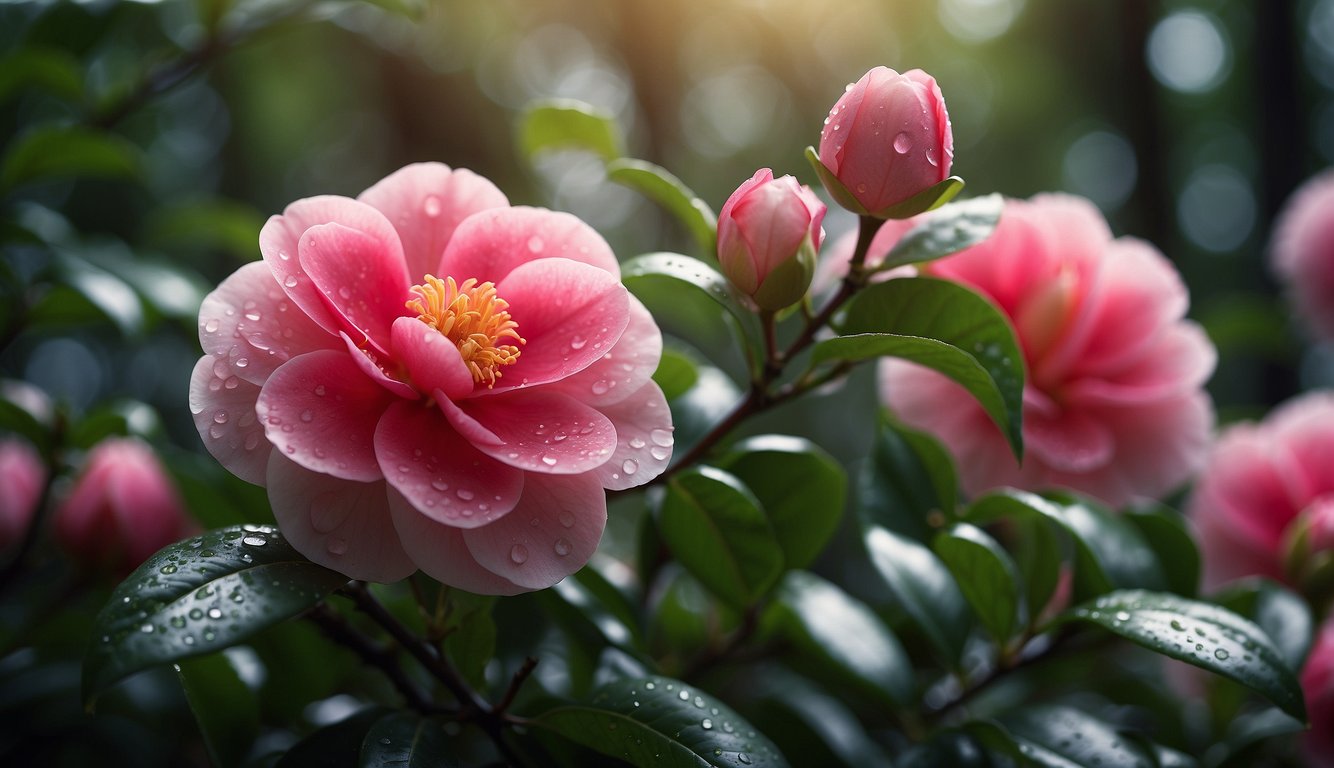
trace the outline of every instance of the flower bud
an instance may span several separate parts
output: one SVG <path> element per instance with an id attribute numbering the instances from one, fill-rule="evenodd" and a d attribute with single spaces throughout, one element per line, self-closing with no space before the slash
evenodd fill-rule
<path id="1" fill-rule="evenodd" d="M 107 438 L 93 448 L 73 488 L 54 513 L 55 537 L 66 551 L 89 567 L 128 572 L 163 547 L 184 537 L 192 527 L 177 492 L 150 447 L 134 438 Z"/>
<path id="2" fill-rule="evenodd" d="M 916 196 L 949 177 L 953 154 L 952 132 L 943 97 L 934 79 L 918 68 L 902 74 L 883 66 L 870 70 L 839 99 L 826 118 L 819 146 L 819 160 L 866 212 L 876 214 Z M 840 192 L 830 189 L 836 200 Z"/>
<path id="3" fill-rule="evenodd" d="M 775 179 L 768 168 L 757 171 L 753 177 L 740 185 L 723 206 L 718 223 L 718 257 L 723 273 L 736 288 L 751 298 L 760 309 L 774 311 L 790 306 L 803 297 L 812 280 L 816 254 L 823 239 L 821 224 L 827 208 L 808 187 L 801 185 L 789 174 Z"/>
<path id="4" fill-rule="evenodd" d="M 32 520 L 46 480 L 46 472 L 42 460 L 32 446 L 18 439 L 8 438 L 0 440 L 0 553 L 7 552 L 22 540 Z"/>

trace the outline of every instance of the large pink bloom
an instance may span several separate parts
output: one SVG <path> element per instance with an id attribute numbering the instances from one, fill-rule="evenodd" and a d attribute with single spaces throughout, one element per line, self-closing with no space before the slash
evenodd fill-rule
<path id="1" fill-rule="evenodd" d="M 264 261 L 243 266 L 205 299 L 199 316 L 203 356 L 192 377 L 191 404 L 200 433 L 213 456 L 241 478 L 267 487 L 276 518 L 289 541 L 310 559 L 358 579 L 393 582 L 419 569 L 446 583 L 479 593 L 510 594 L 551 585 L 585 564 L 598 544 L 606 519 L 605 489 L 627 489 L 659 475 L 670 457 L 671 421 L 664 395 L 650 379 L 661 354 L 661 336 L 650 314 L 620 285 L 618 263 L 602 237 L 570 214 L 512 206 L 488 180 L 438 163 L 404 167 L 353 199 L 330 196 L 299 200 L 266 224 L 259 238 Z"/>
<path id="2" fill-rule="evenodd" d="M 1273 268 L 1285 286 L 1299 316 L 1315 337 L 1334 342 L 1334 168 L 1309 180 L 1293 194 L 1285 204 L 1276 226 L 1271 245 L 1271 260 Z"/>
<path id="3" fill-rule="evenodd" d="M 996 231 L 986 242 L 924 267 L 922 273 L 967 285 L 994 301 L 1014 325 L 1029 374 L 1024 394 L 1023 433 L 1026 453 L 1021 467 L 1012 456 L 1000 432 L 971 397 L 939 374 L 905 362 L 888 359 L 881 367 L 882 397 L 901 419 L 940 438 L 955 455 L 964 489 L 971 494 L 1004 485 L 1032 489 L 1065 487 L 1091 495 L 1118 507 L 1138 497 L 1156 497 L 1183 483 L 1203 459 L 1213 421 L 1212 405 L 1202 386 L 1215 364 L 1215 350 L 1198 326 L 1183 319 L 1189 296 L 1172 265 L 1147 242 L 1126 238 L 1113 239 L 1104 218 L 1088 200 L 1061 195 L 1041 195 L 1027 201 L 1008 200 Z M 892 245 L 894 234 L 898 226 L 872 250 L 871 264 Z"/>
<path id="4" fill-rule="evenodd" d="M 1261 575 L 1284 579 L 1284 545 L 1296 526 L 1306 528 L 1308 546 L 1314 551 L 1334 549 L 1334 393 L 1317 391 L 1292 400 L 1273 411 L 1263 422 L 1233 425 L 1221 434 L 1198 480 L 1187 510 L 1199 528 L 1205 568 L 1204 581 L 1211 587 L 1242 576 Z"/>

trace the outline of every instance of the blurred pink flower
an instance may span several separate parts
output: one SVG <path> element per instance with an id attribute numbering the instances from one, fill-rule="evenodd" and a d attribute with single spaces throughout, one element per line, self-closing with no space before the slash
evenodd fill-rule
<path id="1" fill-rule="evenodd" d="M 1306 701 L 1310 726 L 1305 738 L 1307 756 L 1313 768 L 1334 768 L 1334 618 L 1328 618 L 1319 628 L 1301 674 L 1300 679 Z"/>
<path id="2" fill-rule="evenodd" d="M 827 208 L 811 190 L 788 175 L 775 179 L 771 170 L 766 168 L 758 171 L 735 190 L 725 203 L 718 218 L 718 256 L 721 268 L 728 280 L 762 309 L 776 311 L 800 301 L 810 284 L 817 254 L 824 236 L 821 224 Z"/>
<path id="3" fill-rule="evenodd" d="M 16 438 L 0 438 L 0 554 L 5 553 L 23 539 L 32 521 L 46 481 L 46 469 L 36 450 L 27 442 Z"/>
<path id="4" fill-rule="evenodd" d="M 850 86 L 832 108 L 821 133 L 819 159 L 868 212 L 876 212 L 903 201 L 948 178 L 953 156 L 952 131 L 943 97 L 935 79 L 918 68 L 902 74 L 879 65 Z"/>
<path id="5" fill-rule="evenodd" d="M 1212 403 L 1202 388 L 1215 363 L 1216 351 L 1198 326 L 1183 319 L 1188 303 L 1187 291 L 1169 261 L 1148 243 L 1130 238 L 1113 239 L 1100 211 L 1084 199 L 1061 195 L 1040 195 L 1027 201 L 1008 200 L 996 231 L 986 242 L 920 268 L 923 274 L 964 284 L 992 300 L 1013 323 L 1027 368 L 1023 420 L 1025 456 L 1021 467 L 1012 456 L 1001 433 L 964 390 L 935 372 L 899 360 L 886 360 L 881 367 L 881 397 L 901 419 L 940 438 L 954 454 L 963 488 L 972 495 L 1000 486 L 1040 489 L 1064 486 L 1120 507 L 1138 497 L 1157 497 L 1184 482 L 1204 459 L 1213 420 Z M 880 260 L 893 241 L 872 248 L 868 265 Z"/>
<path id="6" fill-rule="evenodd" d="M 259 238 L 264 261 L 243 266 L 207 297 L 200 311 L 201 358 L 191 381 L 191 405 L 204 444 L 222 464 L 243 479 L 265 486 L 283 535 L 308 558 L 355 578 L 389 582 L 419 569 L 447 584 L 478 593 L 507 594 L 550 586 L 586 563 L 600 540 L 606 517 L 605 489 L 623 489 L 644 483 L 665 469 L 673 444 L 669 409 L 652 376 L 661 354 L 661 335 L 648 311 L 620 285 L 618 263 L 604 239 L 571 214 L 510 206 L 494 184 L 468 171 L 429 162 L 402 168 L 353 199 L 329 196 L 299 200 L 268 221 Z"/>
<path id="7" fill-rule="evenodd" d="M 194 529 L 176 490 L 163 467 L 150 447 L 138 439 L 111 437 L 97 444 L 89 453 L 84 467 L 69 493 L 54 511 L 54 529 L 57 542 L 84 565 L 127 573 L 163 547 L 181 539 Z"/>
<path id="8" fill-rule="evenodd" d="M 1223 431 L 1199 476 L 1187 509 L 1199 530 L 1204 560 L 1204 583 L 1212 588 L 1232 579 L 1256 574 L 1285 580 L 1284 548 L 1298 528 L 1307 529 L 1307 544 L 1314 553 L 1334 548 L 1334 392 L 1315 392 L 1293 399 L 1274 410 L 1263 422 L 1237 424 Z"/>
<path id="9" fill-rule="evenodd" d="M 1271 243 L 1271 260 L 1273 268 L 1284 285 L 1299 317 L 1314 336 L 1325 341 L 1334 341 L 1334 168 L 1310 179 L 1289 198 L 1278 218 Z"/>

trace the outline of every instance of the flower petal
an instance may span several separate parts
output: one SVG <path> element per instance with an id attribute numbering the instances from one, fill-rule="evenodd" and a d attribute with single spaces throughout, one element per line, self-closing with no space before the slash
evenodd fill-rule
<path id="1" fill-rule="evenodd" d="M 1027 409 L 1024 415 L 1023 433 L 1025 446 L 1033 458 L 1045 464 L 1055 471 L 1071 473 L 1087 473 L 1103 467 L 1112 460 L 1115 450 L 1112 432 L 1105 426 L 1082 411 L 1064 408 L 1053 417 L 1040 416 L 1034 409 Z"/>
<path id="2" fill-rule="evenodd" d="M 474 381 L 456 346 L 435 328 L 412 317 L 401 317 L 394 321 L 392 332 L 392 355 L 405 366 L 417 390 L 423 392 L 432 392 L 437 389 L 442 390 L 449 398 L 459 398 L 471 393 L 474 387 Z"/>
<path id="3" fill-rule="evenodd" d="M 389 494 L 391 514 L 402 544 L 408 555 L 425 574 L 449 586 L 484 595 L 513 595 L 531 590 L 517 585 L 479 565 L 464 541 L 464 531 L 452 525 L 436 521 L 421 513 L 391 487 Z"/>
<path id="4" fill-rule="evenodd" d="M 337 196 L 317 196 L 296 201 L 287 207 L 282 214 L 271 217 L 260 232 L 259 241 L 264 260 L 270 267 L 276 280 L 291 299 L 317 324 L 331 333 L 337 333 L 342 327 L 338 317 L 332 312 L 311 281 L 299 259 L 299 243 L 302 236 L 310 227 L 334 222 L 359 231 L 380 242 L 397 242 L 397 235 L 386 217 L 373 207 L 349 198 Z"/>
<path id="5" fill-rule="evenodd" d="M 405 399 L 414 400 L 419 398 L 419 393 L 408 384 L 393 377 L 383 366 L 382 357 L 374 351 L 362 348 L 345 332 L 340 332 L 340 337 L 343 341 L 350 358 L 363 374 L 392 394 Z"/>
<path id="6" fill-rule="evenodd" d="M 198 362 L 192 372 L 189 395 L 189 404 L 195 423 L 206 449 L 227 469 L 241 479 L 260 486 L 264 486 L 269 456 L 273 447 L 265 436 L 263 423 L 256 416 L 256 402 L 261 391 L 258 385 L 239 379 L 223 360 L 205 354 Z"/>
<path id="7" fill-rule="evenodd" d="M 490 525 L 465 531 L 463 537 L 469 550 L 484 568 L 518 585 L 532 589 L 548 587 L 580 569 L 596 550 L 606 523 L 605 493 L 595 477 L 586 474 L 561 477 L 534 475 L 526 476 L 523 496 L 510 514 Z"/>
<path id="8" fill-rule="evenodd" d="M 341 329 L 350 332 L 354 339 L 363 336 L 387 353 L 391 326 L 395 319 L 409 313 L 405 306 L 410 294 L 410 285 L 398 238 L 381 239 L 337 223 L 312 226 L 302 235 L 298 245 L 301 265 L 333 313 L 342 320 Z"/>
<path id="9" fill-rule="evenodd" d="M 360 194 L 357 199 L 378 209 L 393 223 L 402 243 L 408 274 L 415 281 L 437 269 L 444 250 L 459 223 L 474 213 L 484 210 L 509 206 L 506 196 L 488 180 L 466 169 L 455 169 L 438 162 L 410 164 L 385 178 Z"/>
<path id="10" fill-rule="evenodd" d="M 1151 339 L 1151 345 L 1142 348 L 1140 358 L 1126 369 L 1109 378 L 1091 377 L 1074 380 L 1064 388 L 1065 398 L 1071 402 L 1127 405 L 1175 396 L 1202 385 L 1213 371 L 1217 358 L 1216 350 L 1200 327 L 1190 321 L 1180 321 L 1164 328 Z"/>
<path id="11" fill-rule="evenodd" d="M 616 448 L 616 431 L 611 421 L 597 410 L 561 393 L 530 389 L 512 391 L 496 397 L 474 398 L 458 403 L 459 409 L 469 418 L 501 442 L 473 440 L 475 447 L 495 459 L 514 467 L 541 474 L 575 474 L 589 471 L 606 462 Z M 468 434 L 470 426 L 465 422 L 459 431 Z M 446 410 L 452 424 L 456 422 L 455 415 Z"/>
<path id="12" fill-rule="evenodd" d="M 275 517 L 284 536 L 296 549 L 312 561 L 355 579 L 387 583 L 402 580 L 417 568 L 403 549 L 389 509 L 386 483 L 382 481 L 360 483 L 309 471 L 274 451 L 268 466 L 269 497 Z"/>
<path id="13" fill-rule="evenodd" d="M 225 360 L 235 375 L 253 384 L 262 384 L 275 368 L 299 353 L 322 348 L 336 348 L 337 340 L 313 322 L 291 302 L 274 279 L 272 272 L 263 262 L 252 262 L 239 268 L 204 299 L 199 311 L 199 339 L 205 354 Z"/>
<path id="14" fill-rule="evenodd" d="M 492 389 L 477 389 L 476 395 L 496 394 L 517 388 L 557 381 L 588 367 L 613 348 L 629 323 L 628 292 L 617 278 L 602 270 L 564 259 L 543 259 L 518 266 L 497 287 L 497 293 L 507 301 L 518 332 L 526 341 L 516 362 L 503 368 L 503 376 Z"/>
<path id="15" fill-rule="evenodd" d="M 397 399 L 364 375 L 350 356 L 342 351 L 320 350 L 296 357 L 276 370 L 262 388 L 256 406 L 257 414 L 270 441 L 289 458 L 308 469 L 348 480 L 364 482 L 381 479 L 382 475 L 372 445 L 377 423 L 389 404 Z"/>
<path id="16" fill-rule="evenodd" d="M 559 257 L 592 265 L 620 279 L 619 264 L 607 243 L 594 229 L 573 215 L 538 208 L 514 207 L 483 211 L 460 223 L 446 247 L 436 273 L 438 277 L 453 276 L 459 283 L 470 278 L 498 283 L 519 266 L 537 259 Z"/>
<path id="17" fill-rule="evenodd" d="M 463 529 L 482 526 L 508 513 L 518 501 L 524 484 L 524 472 L 495 460 L 481 452 L 455 430 L 436 408 L 399 400 L 389 407 L 374 433 L 374 449 L 387 481 L 419 512 L 435 520 Z"/>
<path id="18" fill-rule="evenodd" d="M 650 380 L 631 396 L 609 406 L 599 408 L 615 425 L 617 444 L 611 458 L 593 471 L 605 489 L 622 490 L 641 485 L 658 476 L 667 467 L 672 455 L 674 438 L 671 413 L 663 393 L 657 384 Z"/>
<path id="19" fill-rule="evenodd" d="M 565 378 L 547 385 L 546 389 L 560 391 L 588 404 L 600 407 L 618 402 L 638 392 L 645 382 L 650 380 L 660 361 L 663 344 L 661 332 L 651 314 L 635 296 L 629 294 L 629 322 L 624 332 L 609 351 L 586 368 Z"/>

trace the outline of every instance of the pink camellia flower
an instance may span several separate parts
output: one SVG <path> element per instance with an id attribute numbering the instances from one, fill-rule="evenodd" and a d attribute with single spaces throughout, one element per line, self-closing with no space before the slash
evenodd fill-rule
<path id="1" fill-rule="evenodd" d="M 55 540 L 84 565 L 127 573 L 161 548 L 188 535 L 194 529 L 177 492 L 151 448 L 138 439 L 113 437 L 102 440 L 89 452 L 85 466 L 68 494 L 54 511 Z"/>
<path id="2" fill-rule="evenodd" d="M 191 404 L 201 436 L 213 455 L 239 477 L 265 486 L 284 536 L 308 558 L 355 578 L 389 582 L 420 569 L 445 583 L 478 593 L 509 594 L 550 586 L 586 563 L 599 542 L 606 518 L 605 489 L 624 489 L 646 482 L 665 469 L 673 445 L 669 409 L 652 376 L 661 354 L 661 336 L 650 314 L 620 283 L 618 262 L 603 238 L 569 214 L 511 206 L 494 184 L 470 172 L 432 163 L 404 167 L 354 199 L 330 196 L 299 200 L 268 221 L 259 238 L 264 261 L 243 266 L 205 299 L 200 314 L 201 359 L 191 381 Z"/>
<path id="3" fill-rule="evenodd" d="M 790 174 L 775 179 L 771 170 L 764 168 L 740 185 L 724 204 L 718 219 L 718 257 L 723 273 L 736 288 L 752 299 L 760 309 L 775 311 L 800 301 L 811 282 L 817 253 L 824 236 L 821 224 L 827 208 L 808 186 L 800 185 Z"/>
<path id="4" fill-rule="evenodd" d="M 1305 737 L 1305 749 L 1310 765 L 1316 768 L 1334 768 L 1334 618 L 1327 618 L 1319 629 L 1300 676 L 1300 680 L 1305 698 L 1310 725 Z"/>
<path id="5" fill-rule="evenodd" d="M 8 551 L 24 537 L 36 511 L 46 480 L 46 469 L 36 450 L 28 442 L 15 438 L 0 438 L 0 555 Z"/>
<path id="6" fill-rule="evenodd" d="M 1064 486 L 1118 507 L 1136 498 L 1159 496 L 1186 480 L 1204 458 L 1213 419 L 1211 401 L 1201 387 L 1214 367 L 1216 352 L 1199 327 L 1183 318 L 1188 302 L 1187 291 L 1170 263 L 1147 242 L 1126 238 L 1113 239 L 1104 218 L 1088 200 L 1062 195 L 1041 195 L 1027 201 L 1008 200 L 996 231 L 983 243 L 920 268 L 923 274 L 962 283 L 992 300 L 1012 322 L 1027 368 L 1023 415 L 1024 461 L 1018 465 L 1000 432 L 977 403 L 958 386 L 935 372 L 900 360 L 887 359 L 881 366 L 882 399 L 908 424 L 938 436 L 954 454 L 963 488 L 972 495 L 1002 485 L 1036 490 Z M 866 262 L 874 266 L 893 242 L 880 242 Z"/>
<path id="7" fill-rule="evenodd" d="M 1313 335 L 1321 340 L 1334 341 L 1334 169 L 1330 169 L 1309 180 L 1290 197 L 1278 219 L 1271 243 L 1271 263 L 1280 280 L 1285 286 L 1299 316 Z"/>
<path id="8" fill-rule="evenodd" d="M 1256 574 L 1286 580 L 1290 575 L 1284 561 L 1297 533 L 1303 534 L 1303 559 L 1334 548 L 1334 392 L 1313 392 L 1279 406 L 1262 422 L 1237 424 L 1224 431 L 1216 443 L 1196 483 L 1187 511 L 1199 529 L 1204 563 L 1204 583 L 1212 588 L 1232 579 Z"/>
<path id="9" fill-rule="evenodd" d="M 869 71 L 836 102 L 825 122 L 819 146 L 819 159 L 868 212 L 877 212 L 904 201 L 949 177 L 953 154 L 952 130 L 942 95 L 935 79 L 918 68 L 902 74 L 881 65 Z"/>

